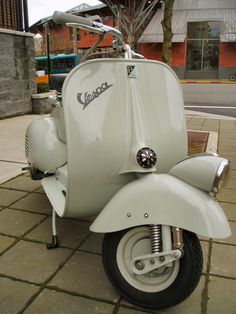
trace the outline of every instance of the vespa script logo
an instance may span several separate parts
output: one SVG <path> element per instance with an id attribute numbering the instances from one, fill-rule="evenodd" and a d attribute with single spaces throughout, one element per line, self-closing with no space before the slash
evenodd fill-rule
<path id="1" fill-rule="evenodd" d="M 113 84 L 109 85 L 108 84 L 107 82 L 103 82 L 100 87 L 98 87 L 91 93 L 86 92 L 84 93 L 79 93 L 77 94 L 77 98 L 78 102 L 82 104 L 83 106 L 83 110 L 94 100 L 97 98 L 108 89 L 112 86 L 113 86 Z"/>

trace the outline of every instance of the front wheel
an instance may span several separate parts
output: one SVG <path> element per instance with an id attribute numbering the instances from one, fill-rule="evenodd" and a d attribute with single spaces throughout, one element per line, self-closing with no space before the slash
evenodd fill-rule
<path id="1" fill-rule="evenodd" d="M 197 285 L 200 279 L 202 268 L 202 252 L 199 240 L 195 234 L 187 231 L 183 231 L 184 245 L 184 255 L 179 259 L 167 266 L 167 265 L 154 270 L 144 275 L 138 275 L 134 274 L 131 268 L 131 260 L 138 256 L 151 253 L 149 227 L 143 226 L 108 234 L 105 235 L 103 245 L 103 263 L 107 275 L 115 289 L 127 300 L 139 306 L 154 309 L 160 309 L 176 305 L 186 299 L 193 291 Z"/>

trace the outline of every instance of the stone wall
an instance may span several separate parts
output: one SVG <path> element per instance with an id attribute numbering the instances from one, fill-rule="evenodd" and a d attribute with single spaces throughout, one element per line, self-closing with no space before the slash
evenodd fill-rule
<path id="1" fill-rule="evenodd" d="M 34 53 L 34 47 L 33 34 L 14 31 L 4 29 L 0 29 L 0 118 L 4 118 L 32 112 L 32 104 L 31 95 L 36 92 L 35 72 Z"/>

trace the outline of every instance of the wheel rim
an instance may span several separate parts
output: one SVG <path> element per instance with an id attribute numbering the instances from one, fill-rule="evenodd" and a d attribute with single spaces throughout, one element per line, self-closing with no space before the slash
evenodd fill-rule
<path id="1" fill-rule="evenodd" d="M 138 275 L 134 274 L 131 268 L 131 260 L 136 257 L 142 255 L 146 254 L 150 254 L 151 250 L 149 234 L 149 227 L 138 227 L 130 230 L 122 237 L 119 243 L 117 250 L 117 264 L 120 271 L 125 280 L 136 289 L 146 292 L 158 292 L 163 290 L 169 287 L 175 280 L 178 274 L 179 270 L 179 260 L 172 262 L 169 267 L 165 266 L 148 273 L 144 275 Z"/>

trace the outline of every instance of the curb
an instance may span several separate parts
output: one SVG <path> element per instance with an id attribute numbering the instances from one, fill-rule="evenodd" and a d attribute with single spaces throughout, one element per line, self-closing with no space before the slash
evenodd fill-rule
<path id="1" fill-rule="evenodd" d="M 217 114 L 213 114 L 205 112 L 196 111 L 185 109 L 185 115 L 190 116 L 191 116 L 199 118 L 213 119 L 224 120 L 236 120 L 236 118 L 234 117 L 221 115 Z"/>
<path id="2" fill-rule="evenodd" d="M 217 80 L 213 81 L 209 80 L 180 80 L 181 84 L 236 84 L 236 81 Z"/>

